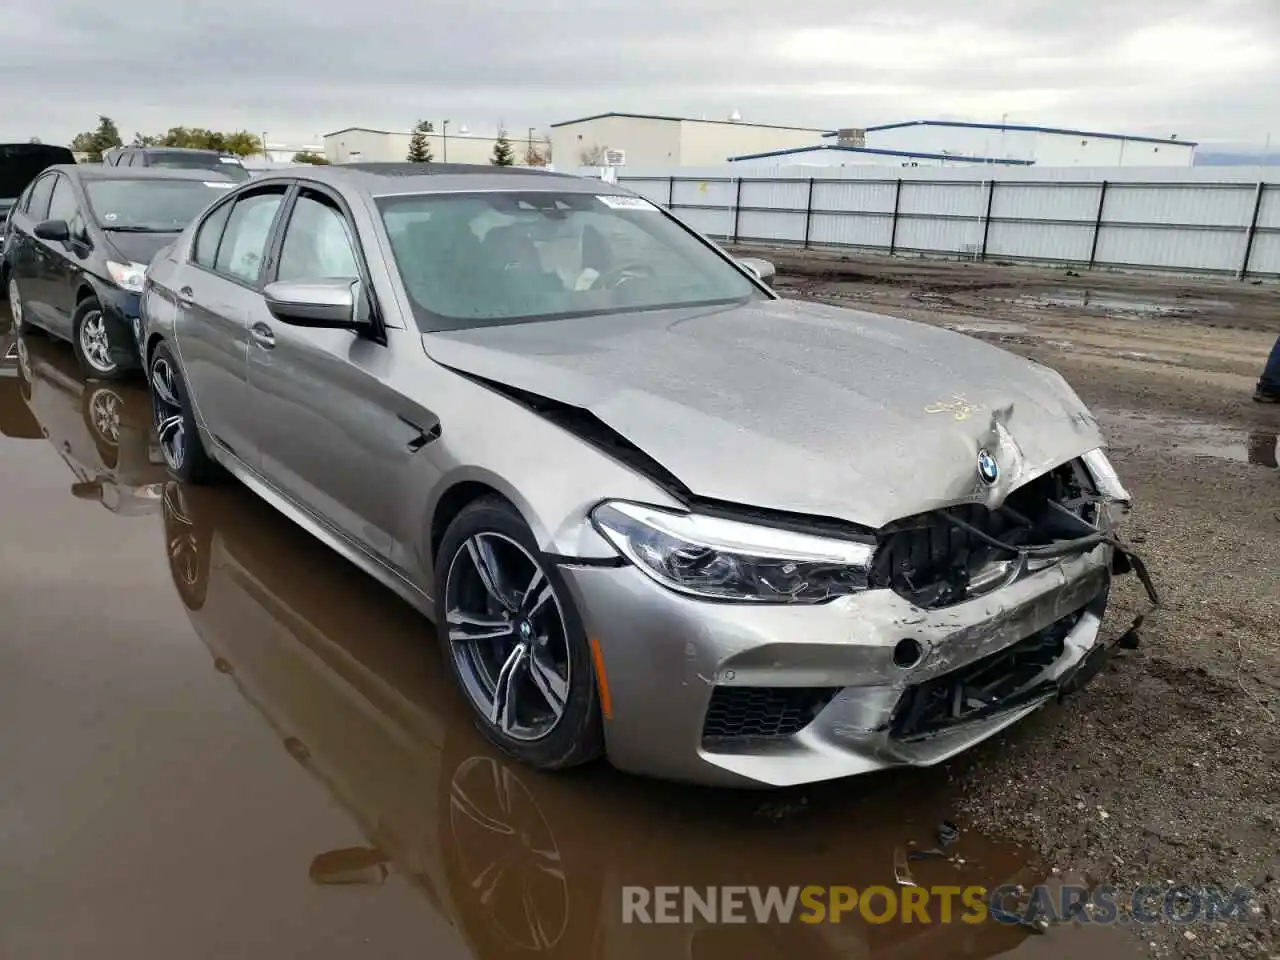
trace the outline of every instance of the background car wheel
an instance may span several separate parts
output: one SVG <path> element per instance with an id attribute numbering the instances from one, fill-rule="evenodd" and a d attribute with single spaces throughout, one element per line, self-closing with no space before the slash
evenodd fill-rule
<path id="1" fill-rule="evenodd" d="M 480 729 L 488 739 L 516 758 L 542 769 L 559 769 L 583 763 L 603 754 L 603 736 L 595 674 L 583 626 L 557 568 L 544 560 L 529 528 L 511 504 L 495 496 L 469 503 L 450 524 L 441 543 L 436 563 L 437 627 L 444 659 L 477 715 Z"/>
<path id="2" fill-rule="evenodd" d="M 31 324 L 24 318 L 24 304 L 20 294 L 16 278 L 9 277 L 6 284 L 6 288 L 9 302 L 12 321 L 12 329 L 14 333 L 29 333 L 32 329 Z"/>
<path id="3" fill-rule="evenodd" d="M 110 469 L 118 467 L 122 429 L 122 418 L 125 402 L 116 388 L 105 387 L 89 388 L 82 400 L 83 405 L 82 414 L 87 427 L 104 465 Z"/>
<path id="4" fill-rule="evenodd" d="M 159 343 L 151 357 L 150 382 L 153 422 L 159 445 L 167 467 L 178 478 L 194 483 L 209 482 L 217 477 L 217 467 L 204 449 L 192 411 L 188 392 L 177 363 L 168 345 Z"/>
<path id="5" fill-rule="evenodd" d="M 120 363 L 120 358 L 128 348 L 118 324 L 106 315 L 101 306 L 96 300 L 90 298 L 81 302 L 77 307 L 72 319 L 72 342 L 77 359 L 87 376 L 105 380 L 121 379 L 129 371 Z"/>

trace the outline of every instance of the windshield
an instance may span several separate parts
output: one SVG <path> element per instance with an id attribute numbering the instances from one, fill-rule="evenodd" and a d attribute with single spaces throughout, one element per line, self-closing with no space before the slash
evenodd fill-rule
<path id="1" fill-rule="evenodd" d="M 650 203 L 639 198 L 551 192 L 494 192 L 486 193 L 389 197 L 377 201 L 396 261 L 421 325 L 430 331 L 569 316 L 741 302 L 763 294 L 738 269 Z"/>
<path id="2" fill-rule="evenodd" d="M 149 178 L 88 180 L 84 184 L 94 220 L 105 230 L 147 232 L 180 232 L 202 210 L 235 185 L 228 181 L 175 180 Z"/>
<path id="3" fill-rule="evenodd" d="M 212 154 L 152 152 L 148 156 L 149 166 L 156 167 L 194 170 L 216 170 L 236 181 L 243 181 L 249 179 L 249 173 L 237 158 Z"/>

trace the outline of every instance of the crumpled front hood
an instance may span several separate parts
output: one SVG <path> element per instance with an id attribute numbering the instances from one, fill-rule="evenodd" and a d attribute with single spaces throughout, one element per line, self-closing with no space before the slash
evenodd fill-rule
<path id="1" fill-rule="evenodd" d="M 841 519 L 877 528 L 895 519 L 958 502 L 984 502 L 994 507 L 1015 487 L 1103 443 L 1096 422 L 1060 374 L 978 340 L 921 323 L 811 303 L 780 300 L 727 308 L 708 308 L 524 323 L 424 335 L 428 355 L 451 368 L 588 410 L 663 466 L 696 495 L 727 502 Z M 997 459 L 1001 476 L 988 486 L 978 476 L 978 453 L 985 449 Z"/>

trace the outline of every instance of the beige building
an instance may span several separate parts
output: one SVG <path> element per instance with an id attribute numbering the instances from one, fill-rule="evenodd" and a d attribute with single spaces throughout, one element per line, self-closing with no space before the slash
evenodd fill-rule
<path id="1" fill-rule="evenodd" d="M 398 132 L 352 127 L 324 135 L 324 154 L 331 163 L 342 163 L 362 160 L 368 162 L 398 162 L 406 160 L 412 134 L 408 132 Z M 427 135 L 433 161 L 474 164 L 489 164 L 497 138 L 443 130 L 438 127 L 436 132 Z M 527 139 L 509 133 L 516 164 L 524 164 L 528 143 Z M 533 142 L 545 155 L 548 144 L 535 138 Z"/>
<path id="2" fill-rule="evenodd" d="M 606 113 L 551 125 L 552 157 L 558 168 L 571 169 L 581 166 L 707 166 L 724 164 L 729 157 L 810 146 L 818 142 L 829 130 L 751 123 L 738 120 L 705 120 L 623 113 Z"/>

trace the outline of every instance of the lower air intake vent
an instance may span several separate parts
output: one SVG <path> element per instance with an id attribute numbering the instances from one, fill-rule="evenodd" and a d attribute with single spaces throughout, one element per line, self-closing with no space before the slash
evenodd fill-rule
<path id="1" fill-rule="evenodd" d="M 841 688 L 798 688 L 718 687 L 713 693 L 704 726 L 703 739 L 709 741 L 742 738 L 783 738 L 791 736 L 806 727 L 831 700 Z"/>

